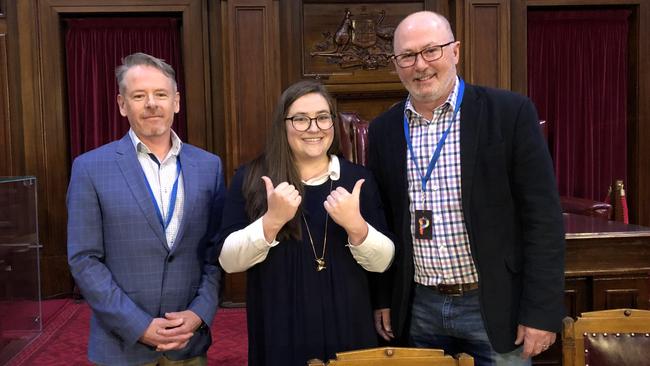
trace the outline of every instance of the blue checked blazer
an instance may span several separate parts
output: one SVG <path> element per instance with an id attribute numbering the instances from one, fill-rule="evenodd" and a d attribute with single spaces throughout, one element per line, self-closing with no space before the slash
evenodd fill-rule
<path id="1" fill-rule="evenodd" d="M 151 362 L 161 355 L 152 348 L 138 341 L 154 317 L 163 317 L 166 312 L 193 310 L 206 324 L 210 325 L 217 310 L 220 272 L 217 266 L 213 240 L 220 225 L 225 192 L 222 164 L 218 157 L 188 144 L 183 144 L 179 157 L 181 161 L 185 195 L 184 213 L 174 246 L 169 251 L 163 229 L 157 217 L 134 146 L 128 134 L 121 139 L 79 156 L 73 163 L 67 198 L 68 214 L 68 260 L 72 274 L 85 299 L 93 310 L 87 356 L 94 363 L 105 365 L 133 365 Z M 164 353 L 168 358 L 176 360 L 189 358 L 204 354 L 212 342 L 208 327 L 200 327 L 183 350 Z"/>

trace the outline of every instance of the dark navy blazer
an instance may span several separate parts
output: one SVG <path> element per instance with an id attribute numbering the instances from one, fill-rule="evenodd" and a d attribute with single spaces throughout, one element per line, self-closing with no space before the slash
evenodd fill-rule
<path id="1" fill-rule="evenodd" d="M 560 330 L 565 310 L 563 300 L 564 278 L 564 231 L 560 205 L 550 156 L 539 127 L 536 110 L 530 99 L 507 91 L 467 85 L 461 106 L 460 133 L 461 182 L 462 206 L 473 259 L 479 276 L 481 310 L 488 335 L 494 349 L 500 353 L 513 350 L 518 324 L 556 332 Z M 375 307 L 390 307 L 393 328 L 399 338 L 406 336 L 413 285 L 414 267 L 406 170 L 407 149 L 403 129 L 404 101 L 380 116 L 369 125 L 369 167 L 374 173 L 381 192 L 390 229 L 396 234 L 396 252 L 393 264 L 378 288 Z"/>

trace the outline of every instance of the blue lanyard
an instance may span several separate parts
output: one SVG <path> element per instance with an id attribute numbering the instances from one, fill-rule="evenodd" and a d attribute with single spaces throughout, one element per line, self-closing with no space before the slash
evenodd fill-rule
<path id="1" fill-rule="evenodd" d="M 176 161 L 177 171 L 175 182 L 174 182 L 171 194 L 170 199 L 167 216 L 165 221 L 163 221 L 162 213 L 162 209 L 158 205 L 155 196 L 146 176 L 143 171 L 144 178 L 153 204 L 156 208 L 156 213 L 160 222 L 162 226 L 165 231 L 170 223 L 175 209 L 175 205 L 177 196 L 178 187 L 178 183 L 181 171 L 181 166 L 180 159 L 177 155 Z"/>
<path id="2" fill-rule="evenodd" d="M 418 165 L 413 148 L 409 132 L 408 119 L 406 115 L 406 108 L 404 112 L 404 131 L 407 144 L 411 154 L 411 158 L 420 176 L 422 185 L 422 191 L 425 191 L 426 185 L 430 178 L 433 170 L 438 160 L 443 146 L 457 115 L 461 105 L 465 86 L 463 79 L 460 79 L 460 83 L 456 100 L 453 116 L 449 125 L 438 142 L 436 148 L 429 164 L 425 176 L 422 175 L 422 171 Z"/>

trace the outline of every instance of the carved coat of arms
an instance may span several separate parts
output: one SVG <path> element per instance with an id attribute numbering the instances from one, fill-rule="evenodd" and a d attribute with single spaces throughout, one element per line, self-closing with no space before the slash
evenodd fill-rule
<path id="1" fill-rule="evenodd" d="M 345 9 L 345 13 L 340 25 L 335 33 L 327 32 L 323 33 L 324 40 L 316 44 L 310 54 L 313 57 L 326 57 L 327 63 L 336 64 L 343 68 L 359 67 L 370 70 L 387 66 L 390 61 L 390 56 L 392 52 L 392 40 L 395 27 L 391 27 L 382 25 L 385 15 L 384 9 L 377 14 L 365 14 L 353 15 L 349 9 Z"/>

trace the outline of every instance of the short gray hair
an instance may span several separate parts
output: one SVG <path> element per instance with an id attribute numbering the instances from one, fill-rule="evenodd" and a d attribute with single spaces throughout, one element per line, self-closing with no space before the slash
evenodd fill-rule
<path id="1" fill-rule="evenodd" d="M 177 91 L 177 85 L 175 77 L 175 72 L 173 68 L 163 60 L 144 53 L 138 52 L 139 53 L 134 53 L 127 56 L 122 59 L 122 64 L 116 68 L 115 72 L 120 94 L 124 93 L 125 88 L 124 81 L 125 73 L 131 68 L 137 66 L 148 66 L 153 67 L 159 70 L 172 81 L 174 91 Z"/>

